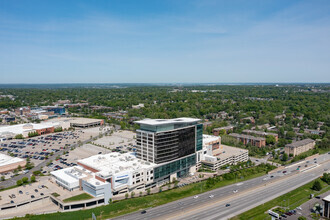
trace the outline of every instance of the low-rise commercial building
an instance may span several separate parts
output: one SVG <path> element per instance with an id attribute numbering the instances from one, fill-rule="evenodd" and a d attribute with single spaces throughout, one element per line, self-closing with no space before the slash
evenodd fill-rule
<path id="1" fill-rule="evenodd" d="M 0 154 L 0 175 L 1 173 L 5 173 L 11 171 L 12 171 L 18 168 L 19 166 L 23 168 L 26 164 L 26 161 L 22 159 L 16 157 L 12 157 L 4 154 Z"/>
<path id="2" fill-rule="evenodd" d="M 256 137 L 249 135 L 240 134 L 234 133 L 229 134 L 229 135 L 235 138 L 239 141 L 243 143 L 244 145 L 251 144 L 252 146 L 263 147 L 266 145 L 266 139 L 262 137 Z"/>
<path id="3" fill-rule="evenodd" d="M 54 181 L 61 186 L 69 190 L 73 190 L 78 188 L 94 196 L 103 196 L 107 194 L 106 198 L 109 199 L 109 194 L 120 194 L 129 192 L 135 190 L 144 189 L 155 186 L 153 175 L 154 173 L 155 164 L 136 158 L 133 153 L 128 153 L 122 154 L 115 152 L 103 155 L 95 155 L 78 161 L 76 166 L 51 172 Z"/>
<path id="4" fill-rule="evenodd" d="M 8 126 L 0 127 L 0 139 L 9 139 L 13 138 L 17 135 L 23 135 L 23 137 L 28 137 L 29 132 L 36 132 L 40 135 L 46 134 L 54 132 L 55 128 L 59 128 L 61 127 L 64 131 L 64 129 L 68 129 L 70 126 L 70 124 L 65 122 L 43 122 L 45 123 L 34 124 L 36 123 L 21 124 Z"/>
<path id="5" fill-rule="evenodd" d="M 262 137 L 270 136 L 274 136 L 277 143 L 278 139 L 278 134 L 269 132 L 258 131 L 254 130 L 249 130 L 245 129 L 244 131 L 243 129 L 243 133 L 250 135 L 251 134 Z"/>
<path id="6" fill-rule="evenodd" d="M 314 148 L 315 144 L 315 141 L 311 139 L 305 139 L 300 141 L 299 141 L 289 144 L 288 143 L 285 147 L 285 153 L 289 155 L 295 156 L 307 151 Z"/>

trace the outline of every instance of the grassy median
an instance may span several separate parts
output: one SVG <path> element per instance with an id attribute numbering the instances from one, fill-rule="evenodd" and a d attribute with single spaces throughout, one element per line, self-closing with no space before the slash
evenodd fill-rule
<path id="1" fill-rule="evenodd" d="M 263 204 L 230 219 L 233 220 L 259 220 L 270 219 L 270 216 L 266 212 L 276 206 L 287 207 L 290 209 L 293 209 L 308 201 L 310 194 L 318 195 L 323 193 L 329 190 L 330 186 L 324 182 L 319 179 L 322 186 L 322 191 L 315 191 L 311 189 L 312 186 L 315 180 L 312 181 L 292 191 Z"/>

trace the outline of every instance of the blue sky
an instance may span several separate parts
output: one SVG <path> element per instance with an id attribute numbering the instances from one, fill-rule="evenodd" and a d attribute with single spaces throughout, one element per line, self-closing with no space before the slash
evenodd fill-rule
<path id="1" fill-rule="evenodd" d="M 280 0 L 238 1 L 192 0 L 188 1 L 178 0 L 167 1 L 163 0 L 138 1 L 92 0 L 84 1 L 0 0 L 0 83 L 173 83 L 178 82 L 199 83 L 260 82 L 330 82 L 330 0 L 297 1 Z"/>

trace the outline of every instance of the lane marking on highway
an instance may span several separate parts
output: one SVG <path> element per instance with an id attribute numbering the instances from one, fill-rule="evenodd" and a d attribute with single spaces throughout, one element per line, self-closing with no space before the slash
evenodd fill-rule
<path id="1" fill-rule="evenodd" d="M 220 204 L 226 200 L 228 200 L 229 196 L 232 199 L 241 196 L 243 196 L 259 188 L 268 188 L 274 185 L 280 181 L 285 181 L 285 179 L 290 178 L 296 175 L 299 175 L 299 173 L 294 173 L 294 174 L 283 176 L 283 178 L 280 178 L 271 182 L 268 182 L 264 184 L 262 184 L 253 188 L 242 191 L 240 193 L 236 194 L 232 194 L 220 199 L 216 200 L 211 204 L 207 204 L 207 203 L 199 207 L 194 207 L 188 208 L 188 211 L 186 211 L 185 210 L 184 215 L 186 215 L 189 213 L 195 213 L 202 209 L 203 209 L 206 207 L 215 206 Z M 177 211 L 175 212 L 178 214 L 175 214 L 171 217 L 172 216 L 160 218 L 161 219 L 175 219 L 180 216 L 183 216 L 182 213 L 177 213 L 181 211 Z"/>

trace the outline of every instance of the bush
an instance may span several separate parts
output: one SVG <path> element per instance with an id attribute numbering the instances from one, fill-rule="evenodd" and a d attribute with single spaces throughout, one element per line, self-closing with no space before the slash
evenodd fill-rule
<path id="1" fill-rule="evenodd" d="M 28 177 L 23 177 L 22 180 L 23 183 L 28 183 L 29 181 Z"/>
<path id="2" fill-rule="evenodd" d="M 321 183 L 317 180 L 316 180 L 313 185 L 312 188 L 312 189 L 316 191 L 320 191 L 322 188 Z"/>
<path id="3" fill-rule="evenodd" d="M 22 180 L 17 180 L 16 182 L 17 186 L 21 186 L 23 184 Z"/>
<path id="4" fill-rule="evenodd" d="M 328 173 L 323 173 L 323 175 L 321 179 L 321 180 L 325 182 L 329 185 L 330 185 L 330 174 Z"/>
<path id="5" fill-rule="evenodd" d="M 36 178 L 33 174 L 30 178 L 31 182 L 36 182 Z"/>

